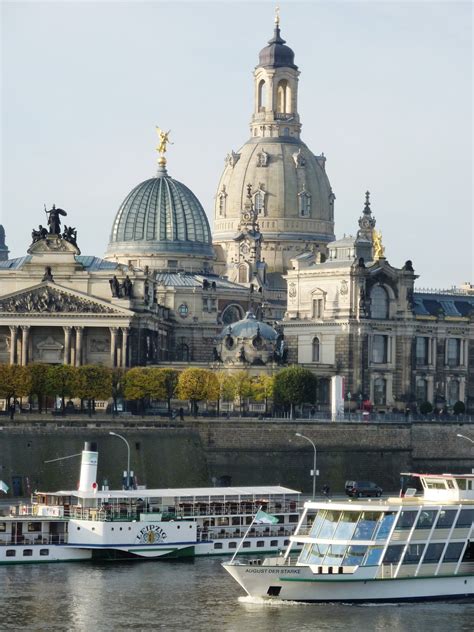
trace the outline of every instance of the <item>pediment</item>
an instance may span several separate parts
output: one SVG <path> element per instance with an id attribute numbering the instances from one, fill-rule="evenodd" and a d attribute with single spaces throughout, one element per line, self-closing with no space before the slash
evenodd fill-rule
<path id="1" fill-rule="evenodd" d="M 66 313 L 89 314 L 104 314 L 133 316 L 133 311 L 114 306 L 101 299 L 95 298 L 73 290 L 59 286 L 51 282 L 45 282 L 34 286 L 5 296 L 0 299 L 0 314 L 5 313 L 30 314 L 41 313 L 62 314 Z"/>
<path id="2" fill-rule="evenodd" d="M 74 255 L 79 255 L 80 251 L 78 247 L 60 236 L 61 235 L 51 235 L 47 234 L 45 237 L 32 242 L 28 250 L 28 254 L 37 254 L 52 253 L 50 254 L 59 253 L 70 253 Z"/>

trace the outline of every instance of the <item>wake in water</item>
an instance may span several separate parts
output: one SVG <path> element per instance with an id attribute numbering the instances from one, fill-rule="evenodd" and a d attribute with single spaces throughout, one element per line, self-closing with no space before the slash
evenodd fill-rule
<path id="1" fill-rule="evenodd" d="M 276 598 L 267 599 L 260 597 L 253 597 L 248 595 L 246 596 L 240 596 L 238 599 L 239 603 L 246 605 L 266 606 L 271 607 L 294 606 L 304 606 L 311 605 L 303 602 L 281 600 Z"/>

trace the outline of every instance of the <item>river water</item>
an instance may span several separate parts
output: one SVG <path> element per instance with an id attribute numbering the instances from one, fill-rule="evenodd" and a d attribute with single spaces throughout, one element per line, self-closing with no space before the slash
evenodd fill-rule
<path id="1" fill-rule="evenodd" d="M 256 603 L 243 596 L 243 591 L 220 566 L 221 559 L 201 558 L 196 560 L 159 562 L 68 563 L 36 565 L 16 565 L 0 567 L 0 630 L 44 630 L 71 631 L 164 630 L 280 632 L 357 630 L 363 632 L 434 631 L 453 632 L 474 630 L 474 603 L 462 604 L 451 603 L 359 606 L 320 604 Z"/>

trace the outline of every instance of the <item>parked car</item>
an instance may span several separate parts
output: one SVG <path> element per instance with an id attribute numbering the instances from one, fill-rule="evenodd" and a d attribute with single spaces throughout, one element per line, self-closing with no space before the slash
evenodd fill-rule
<path id="1" fill-rule="evenodd" d="M 380 497 L 383 492 L 382 488 L 375 483 L 368 481 L 346 481 L 345 486 L 345 491 L 348 496 L 355 497 L 360 497 L 364 496 L 369 497 Z"/>

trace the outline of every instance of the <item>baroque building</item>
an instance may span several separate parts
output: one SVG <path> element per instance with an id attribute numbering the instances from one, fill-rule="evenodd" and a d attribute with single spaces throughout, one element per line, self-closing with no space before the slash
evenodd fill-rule
<path id="1" fill-rule="evenodd" d="M 301 139 L 301 125 L 298 107 L 298 84 L 300 72 L 295 64 L 293 50 L 287 46 L 281 36 L 278 16 L 273 36 L 259 54 L 259 61 L 254 73 L 254 107 L 250 125 L 250 137 L 241 148 L 228 154 L 216 194 L 214 221 L 214 242 L 221 268 L 231 281 L 246 284 L 256 282 L 264 286 L 268 315 L 277 319 L 283 317 L 286 291 L 284 275 L 289 268 L 291 259 L 306 250 L 325 252 L 325 245 L 334 239 L 334 195 L 326 173 L 326 159 L 324 155 L 315 155 Z M 261 268 L 266 270 L 265 277 L 256 270 L 252 260 L 252 248 L 254 243 L 242 234 L 242 226 L 247 220 L 249 195 L 257 217 L 261 238 L 259 257 Z"/>
<path id="2" fill-rule="evenodd" d="M 400 268 L 393 267 L 386 258 L 380 234 L 376 231 L 368 194 L 356 237 L 346 237 L 328 244 L 328 258 L 309 252 L 293 258 L 292 269 L 286 275 L 288 286 L 287 311 L 283 324 L 290 360 L 306 366 L 315 372 L 320 381 L 320 403 L 329 403 L 328 384 L 333 375 L 344 375 L 346 406 L 356 406 L 368 399 L 380 412 L 403 408 L 408 404 L 428 402 L 441 408 L 462 401 L 472 410 L 474 403 L 474 387 L 472 376 L 474 365 L 474 296 L 461 292 L 439 293 L 415 292 L 414 285 L 416 276 L 410 259 Z"/>

